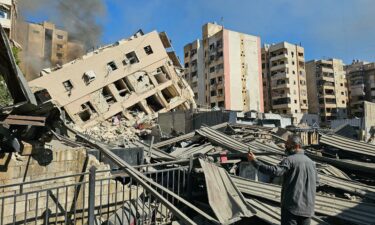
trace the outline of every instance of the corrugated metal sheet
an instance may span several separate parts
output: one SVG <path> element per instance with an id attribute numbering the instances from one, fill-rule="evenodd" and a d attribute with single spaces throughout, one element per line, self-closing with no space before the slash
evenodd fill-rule
<path id="1" fill-rule="evenodd" d="M 279 225 L 281 221 L 281 211 L 280 207 L 265 203 L 257 199 L 253 199 L 247 198 L 246 201 L 257 211 L 256 215 L 262 219 L 274 225 Z M 327 225 L 329 224 L 320 219 L 316 217 L 313 217 L 311 221 L 311 225 Z"/>
<path id="2" fill-rule="evenodd" d="M 330 124 L 331 125 L 331 129 L 336 129 L 343 126 L 348 125 L 355 127 L 362 127 L 362 119 L 360 118 L 354 118 L 352 119 L 344 119 L 332 120 Z"/>
<path id="3" fill-rule="evenodd" d="M 180 159 L 183 158 L 188 158 L 193 155 L 196 154 L 200 153 L 201 154 L 206 154 L 206 153 L 215 149 L 215 147 L 208 143 L 201 145 L 194 145 L 187 148 L 178 148 L 174 151 L 169 154 Z"/>
<path id="4" fill-rule="evenodd" d="M 343 137 L 338 135 L 334 135 L 322 134 L 320 140 L 320 144 L 323 144 L 331 146 L 337 148 L 341 149 L 341 150 L 359 154 L 375 157 L 375 145 L 370 144 L 363 142 L 357 141 Z"/>
<path id="5" fill-rule="evenodd" d="M 315 204 L 315 212 L 319 214 L 329 216 L 336 217 L 349 222 L 361 225 L 371 225 L 375 224 L 375 204 L 366 203 L 362 202 L 351 201 L 333 197 L 325 196 L 317 194 Z M 280 186 L 267 183 L 263 183 L 245 179 L 238 177 L 232 176 L 233 181 L 242 193 L 247 194 L 275 202 L 280 203 L 281 195 L 281 188 Z"/>
<path id="6" fill-rule="evenodd" d="M 241 217 L 251 217 L 255 212 L 245 200 L 240 191 L 236 187 L 232 181 L 229 175 L 224 168 L 219 167 L 212 163 L 207 162 L 201 159 L 198 159 L 201 165 L 203 170 L 206 182 L 208 198 L 210 205 L 216 216 L 221 223 L 226 224 L 232 223 L 241 219 Z"/>

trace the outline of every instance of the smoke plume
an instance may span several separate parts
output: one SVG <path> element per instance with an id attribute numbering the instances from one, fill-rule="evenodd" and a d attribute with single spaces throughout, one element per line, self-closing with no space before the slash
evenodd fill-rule
<path id="1" fill-rule="evenodd" d="M 85 46 L 86 50 L 94 47 L 99 44 L 102 33 L 102 27 L 99 21 L 105 18 L 106 12 L 106 8 L 103 0 L 18 0 L 19 8 L 22 16 L 24 17 L 36 15 L 39 17 L 43 17 L 65 30 L 69 32 L 69 38 L 72 40 L 79 41 Z"/>

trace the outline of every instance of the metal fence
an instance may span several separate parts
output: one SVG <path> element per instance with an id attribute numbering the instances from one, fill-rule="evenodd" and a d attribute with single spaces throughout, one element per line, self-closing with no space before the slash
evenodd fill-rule
<path id="1" fill-rule="evenodd" d="M 0 225 L 11 224 L 116 224 L 164 224 L 170 222 L 174 215 L 165 205 L 160 202 L 160 196 L 156 196 L 141 184 L 121 170 L 115 171 L 98 171 L 93 166 L 88 172 L 16 184 L 0 186 Z M 143 171 L 143 174 L 165 188 L 152 187 L 173 205 L 178 206 L 181 199 L 169 194 L 166 189 L 180 196 L 186 193 L 190 167 L 182 165 L 177 162 L 173 162 L 167 166 L 162 163 L 137 166 L 136 169 Z M 152 170 L 154 165 L 163 167 L 162 169 Z"/>

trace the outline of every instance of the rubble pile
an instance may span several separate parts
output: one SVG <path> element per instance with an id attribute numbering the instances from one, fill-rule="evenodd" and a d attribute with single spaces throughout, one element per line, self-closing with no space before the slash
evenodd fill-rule
<path id="1" fill-rule="evenodd" d="M 147 116 L 143 112 L 135 113 L 135 120 L 130 120 L 123 118 L 114 117 L 109 121 L 105 121 L 93 127 L 87 129 L 83 131 L 83 134 L 107 144 L 123 144 L 125 140 L 125 142 L 134 142 L 140 140 L 140 136 L 147 135 L 151 133 L 151 129 L 156 125 L 154 120 L 151 117 Z"/>

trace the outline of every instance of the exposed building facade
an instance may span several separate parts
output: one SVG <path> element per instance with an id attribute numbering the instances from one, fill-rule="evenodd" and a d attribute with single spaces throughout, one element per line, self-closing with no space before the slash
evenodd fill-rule
<path id="1" fill-rule="evenodd" d="M 186 110 L 195 105 L 192 91 L 182 76 L 182 68 L 174 52 L 167 52 L 166 48 L 171 48 L 169 40 L 165 33 L 159 33 L 155 31 L 144 35 L 141 31 L 130 38 L 96 50 L 49 73 L 28 83 L 41 103 L 51 98 L 61 107 L 69 119 L 82 128 L 89 127 L 115 116 L 120 116 L 130 120 L 134 118 L 134 112 L 143 112 L 151 117 L 156 117 L 158 113 L 176 109 Z"/>
<path id="2" fill-rule="evenodd" d="M 228 110 L 245 111 L 255 110 L 263 113 L 263 96 L 261 70 L 260 49 L 260 39 L 259 37 L 233 31 L 226 29 L 222 26 L 215 24 L 209 23 L 202 26 L 202 40 L 197 40 L 188 44 L 184 48 L 185 78 L 193 89 L 197 103 L 201 107 L 205 107 L 209 108 L 216 107 L 224 108 Z"/>
<path id="3" fill-rule="evenodd" d="M 20 67 L 28 81 L 32 80 L 39 77 L 40 71 L 45 68 L 55 67 L 55 66 L 64 64 L 75 59 L 83 55 L 83 47 L 81 44 L 69 41 L 68 32 L 57 28 L 54 23 L 44 22 L 42 24 L 22 22 L 18 22 L 17 27 L 16 41 L 22 46 L 22 50 L 20 56 L 21 63 Z"/>
<path id="4" fill-rule="evenodd" d="M 17 10 L 16 1 L 14 0 L 0 0 L 0 23 L 2 27 L 3 27 L 9 38 L 13 38 L 14 33 L 14 29 L 17 16 Z"/>
<path id="5" fill-rule="evenodd" d="M 332 120 L 337 119 L 342 119 L 347 118 L 348 112 L 348 94 L 346 74 L 343 61 L 338 59 L 329 59 L 327 60 L 313 60 L 306 63 L 306 69 L 307 85 L 309 108 L 309 113 L 319 114 L 321 122 L 328 123 Z"/>
<path id="6" fill-rule="evenodd" d="M 264 100 L 265 110 L 267 112 L 272 111 L 273 113 L 288 114 L 301 114 L 308 112 L 308 104 L 305 67 L 304 48 L 298 45 L 291 44 L 286 42 L 276 44 L 266 45 L 262 48 L 262 59 Z"/>
<path id="7" fill-rule="evenodd" d="M 375 63 L 370 63 L 356 60 L 351 64 L 346 66 L 348 81 L 349 92 L 350 112 L 351 116 L 363 117 L 364 108 L 364 101 L 375 102 Z"/>

